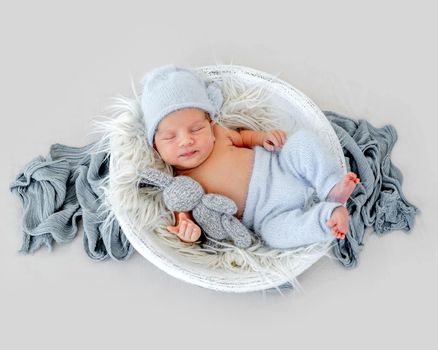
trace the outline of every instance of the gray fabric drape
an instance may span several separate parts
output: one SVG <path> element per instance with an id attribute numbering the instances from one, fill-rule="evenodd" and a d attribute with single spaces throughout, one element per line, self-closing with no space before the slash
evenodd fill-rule
<path id="1" fill-rule="evenodd" d="M 23 237 L 22 252 L 31 253 L 45 245 L 51 249 L 53 242 L 64 243 L 72 240 L 77 235 L 79 219 L 83 219 L 84 232 L 83 241 L 85 250 L 89 257 L 96 260 L 103 260 L 109 257 L 118 260 L 128 259 L 133 249 L 118 225 L 117 221 L 113 221 L 111 229 L 104 232 L 102 224 L 107 214 L 101 206 L 104 193 L 101 187 L 103 178 L 108 172 L 108 154 L 96 153 L 89 152 L 94 144 L 79 148 L 53 144 L 46 159 L 40 155 L 26 165 L 10 186 L 11 191 L 20 197 L 23 209 L 22 220 Z M 381 234 L 394 230 L 408 231 L 412 228 L 417 208 L 407 201 L 401 190 L 402 174 L 391 162 L 390 154 L 397 138 L 395 128 L 389 125 L 377 129 L 365 120 L 357 121 L 332 112 L 324 112 L 338 136 L 344 152 L 348 170 L 356 172 L 361 180 L 346 205 L 351 215 L 349 234 L 345 240 L 338 240 L 334 248 L 334 254 L 345 267 L 355 267 L 360 252 L 366 227 L 372 227 L 376 233 Z"/>
<path id="2" fill-rule="evenodd" d="M 355 189 L 347 203 L 347 208 L 350 215 L 349 232 L 345 240 L 338 240 L 334 248 L 334 254 L 345 267 L 354 267 L 357 263 L 358 256 L 361 248 L 366 227 L 372 227 L 376 233 L 383 234 L 393 230 L 409 231 L 413 226 L 417 208 L 408 202 L 402 192 L 402 172 L 390 161 L 390 154 L 397 139 L 396 129 L 391 124 L 380 128 L 373 127 L 368 121 L 361 119 L 357 121 L 326 110 L 324 113 L 334 129 L 342 146 L 348 170 L 356 173 L 361 181 Z"/>
<path id="3" fill-rule="evenodd" d="M 118 260 L 123 260 L 129 257 L 133 249 L 122 232 L 117 221 L 113 221 L 110 230 L 103 230 L 103 222 L 107 214 L 101 206 L 104 193 L 101 187 L 103 178 L 108 172 L 108 159 L 104 153 L 90 153 L 93 143 L 81 148 L 64 146 L 58 143 L 51 146 L 48 157 L 39 156 L 27 164 L 10 187 L 11 191 L 17 194 L 21 200 L 23 208 L 22 222 L 23 236 L 23 243 L 20 252 L 31 253 L 45 244 L 50 250 L 54 242 L 65 243 L 70 241 L 76 236 L 78 229 L 78 221 L 82 216 L 84 231 L 83 240 L 84 248 L 89 257 L 95 260 L 103 260 L 109 257 Z"/>

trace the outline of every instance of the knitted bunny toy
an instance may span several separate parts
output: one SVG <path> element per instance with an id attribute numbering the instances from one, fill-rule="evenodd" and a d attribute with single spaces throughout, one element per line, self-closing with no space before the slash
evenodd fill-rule
<path id="1" fill-rule="evenodd" d="M 157 187 L 162 190 L 163 194 L 164 204 L 168 210 L 180 212 L 192 211 L 192 215 L 194 219 L 208 237 L 219 240 L 231 239 L 238 248 L 248 248 L 251 244 L 251 233 L 234 215 L 237 211 L 237 207 L 235 203 L 227 197 L 217 194 L 206 194 L 200 184 L 188 176 L 181 176 L 173 177 L 159 170 L 152 168 L 148 168 L 141 173 L 142 179 L 139 185 L 140 187 L 151 186 Z"/>

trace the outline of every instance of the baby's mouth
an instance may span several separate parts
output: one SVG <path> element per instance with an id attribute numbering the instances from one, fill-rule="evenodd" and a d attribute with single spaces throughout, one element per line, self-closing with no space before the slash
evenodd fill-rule
<path id="1" fill-rule="evenodd" d="M 192 156 L 196 153 L 197 153 L 197 150 L 193 150 L 195 151 L 191 151 L 180 155 L 180 157 L 188 158 Z"/>

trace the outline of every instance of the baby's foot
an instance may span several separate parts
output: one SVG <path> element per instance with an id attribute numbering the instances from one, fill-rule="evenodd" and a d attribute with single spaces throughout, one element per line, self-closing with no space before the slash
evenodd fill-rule
<path id="1" fill-rule="evenodd" d="M 356 186 L 360 181 L 356 174 L 352 172 L 348 172 L 331 190 L 327 196 L 326 200 L 331 202 L 335 202 L 346 203 L 351 194 Z"/>
<path id="2" fill-rule="evenodd" d="M 346 234 L 348 230 L 348 212 L 346 208 L 342 206 L 339 206 L 334 209 L 332 213 L 331 218 L 325 224 L 331 229 L 331 233 L 338 239 L 344 239 Z"/>

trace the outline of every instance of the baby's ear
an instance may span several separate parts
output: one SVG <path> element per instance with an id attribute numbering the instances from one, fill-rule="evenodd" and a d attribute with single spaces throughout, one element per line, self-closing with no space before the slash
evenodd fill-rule
<path id="1" fill-rule="evenodd" d="M 139 187 L 156 187 L 160 189 L 164 189 L 170 185 L 173 181 L 173 177 L 157 169 L 153 168 L 147 168 L 141 172 L 141 179 L 139 183 Z"/>
<path id="2" fill-rule="evenodd" d="M 157 153 L 158 151 L 156 145 L 155 138 L 154 136 L 154 139 L 152 143 L 152 147 Z"/>

